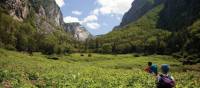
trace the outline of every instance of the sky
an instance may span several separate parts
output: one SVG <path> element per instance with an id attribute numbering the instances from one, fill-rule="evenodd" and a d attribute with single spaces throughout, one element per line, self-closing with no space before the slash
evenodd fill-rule
<path id="1" fill-rule="evenodd" d="M 76 22 L 78 22 L 86 28 L 90 33 L 94 35 L 98 35 L 105 34 L 111 31 L 112 31 L 113 27 L 119 25 L 124 14 L 126 12 L 131 8 L 131 3 L 132 5 L 133 0 L 55 0 L 59 7 L 60 7 L 63 14 L 63 19 L 65 23 Z"/>

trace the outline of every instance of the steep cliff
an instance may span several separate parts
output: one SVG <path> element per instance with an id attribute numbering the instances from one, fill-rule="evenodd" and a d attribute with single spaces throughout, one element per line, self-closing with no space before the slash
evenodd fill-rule
<path id="1" fill-rule="evenodd" d="M 62 53 L 69 52 L 73 47 L 71 42 L 73 39 L 71 34 L 64 31 L 64 26 L 63 17 L 59 7 L 58 6 L 55 1 L 56 0 L 1 0 L 0 3 L 0 26 L 1 24 L 0 31 L 0 47 L 15 50 L 32 52 L 33 51 L 38 51 L 42 52 L 46 54 L 58 53 Z"/>
<path id="2" fill-rule="evenodd" d="M 15 19 L 19 21 L 23 21 L 27 19 L 29 18 L 27 17 L 32 17 L 35 23 L 37 28 L 45 30 L 46 32 L 50 32 L 55 30 L 57 26 L 58 27 L 62 27 L 63 23 L 63 19 L 62 14 L 59 7 L 57 5 L 54 0 L 47 0 L 49 1 L 43 0 L 4 0 L 0 2 L 2 8 L 7 10 L 10 16 L 11 16 Z"/>
<path id="3" fill-rule="evenodd" d="M 79 24 L 81 23 L 65 23 L 64 26 L 65 31 L 68 32 L 72 33 L 73 37 L 80 41 L 83 41 L 87 39 L 87 38 L 91 38 L 93 36 L 86 30 L 87 29 Z"/>
<path id="4" fill-rule="evenodd" d="M 126 13 L 125 14 L 123 17 L 122 21 L 119 26 L 120 27 L 122 27 L 132 22 L 135 22 L 136 21 L 144 15 L 149 11 L 158 5 L 164 2 L 166 0 L 134 0 L 132 4 L 132 6 L 128 12 Z"/>
<path id="5" fill-rule="evenodd" d="M 72 35 L 79 40 L 84 40 L 89 37 L 90 37 L 91 34 L 84 28 L 79 24 L 77 24 L 73 27 L 66 27 L 66 25 L 64 25 L 63 16 L 60 9 L 56 3 L 55 0 L 2 0 L 4 1 L 0 1 L 0 7 L 7 10 L 9 15 L 13 17 L 14 19 L 22 22 L 26 20 L 32 21 L 32 22 L 35 26 L 40 32 L 41 33 L 50 33 L 57 30 L 57 29 L 61 29 L 66 28 L 63 30 L 73 30 L 71 31 L 65 31 L 67 32 L 71 32 Z M 74 25 L 74 23 L 71 24 Z M 65 29 L 68 28 L 70 29 Z"/>

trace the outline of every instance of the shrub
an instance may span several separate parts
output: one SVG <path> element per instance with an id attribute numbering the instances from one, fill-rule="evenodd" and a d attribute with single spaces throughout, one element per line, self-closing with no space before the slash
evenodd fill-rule
<path id="1" fill-rule="evenodd" d="M 16 50 L 16 49 L 13 45 L 9 44 L 5 45 L 5 48 L 9 50 Z"/>
<path id="2" fill-rule="evenodd" d="M 140 57 L 140 55 L 139 54 L 135 54 L 132 56 L 136 57 Z"/>
<path id="3" fill-rule="evenodd" d="M 90 53 L 89 52 L 88 57 L 92 57 L 92 54 Z"/>
<path id="4" fill-rule="evenodd" d="M 81 53 L 80 56 L 84 56 L 85 55 Z"/>
<path id="5" fill-rule="evenodd" d="M 39 77 L 40 76 L 36 73 L 28 73 L 28 76 L 29 80 L 37 80 Z"/>

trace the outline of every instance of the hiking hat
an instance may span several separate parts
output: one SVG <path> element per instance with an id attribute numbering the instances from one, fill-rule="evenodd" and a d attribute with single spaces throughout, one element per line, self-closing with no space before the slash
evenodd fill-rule
<path id="1" fill-rule="evenodd" d="M 167 64 L 162 64 L 161 67 L 163 73 L 168 73 L 169 71 L 169 65 Z"/>

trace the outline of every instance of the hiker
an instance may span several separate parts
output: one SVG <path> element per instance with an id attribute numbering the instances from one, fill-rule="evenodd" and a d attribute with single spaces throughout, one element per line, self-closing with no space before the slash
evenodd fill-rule
<path id="1" fill-rule="evenodd" d="M 148 62 L 148 67 L 145 68 L 145 71 L 149 73 L 152 73 L 151 66 L 152 66 L 152 62 Z"/>
<path id="2" fill-rule="evenodd" d="M 153 75 L 156 76 L 157 76 L 158 72 L 157 69 L 157 65 L 155 64 L 153 64 L 150 69 L 151 69 Z"/>
<path id="3" fill-rule="evenodd" d="M 161 64 L 161 69 L 162 73 L 157 76 L 156 85 L 157 83 L 157 88 L 171 88 L 175 87 L 175 81 L 173 77 L 174 76 L 169 75 L 169 65 L 167 64 L 163 64 L 162 66 Z"/>
<path id="4" fill-rule="evenodd" d="M 152 62 L 148 62 L 148 66 L 149 67 L 145 68 L 145 71 L 151 74 L 155 74 L 153 75 L 157 76 L 157 65 L 155 64 L 152 65 Z"/>

